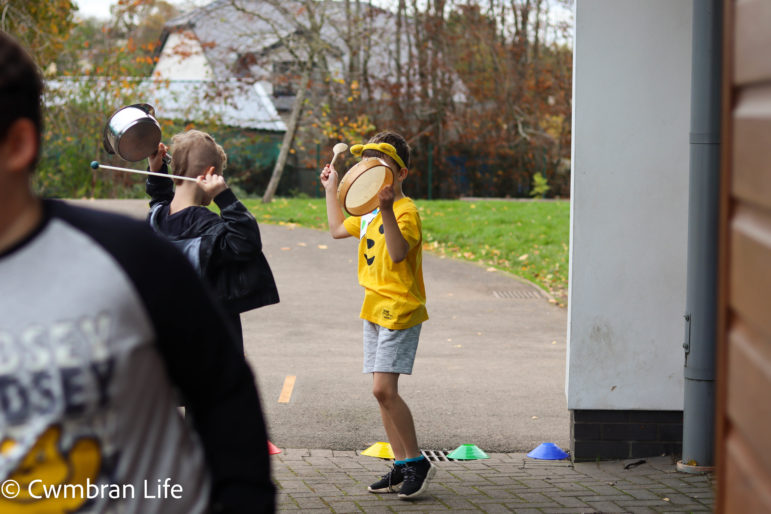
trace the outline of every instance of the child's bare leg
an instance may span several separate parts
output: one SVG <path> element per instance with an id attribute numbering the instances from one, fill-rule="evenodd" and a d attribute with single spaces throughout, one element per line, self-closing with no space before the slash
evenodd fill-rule
<path id="1" fill-rule="evenodd" d="M 407 458 L 404 447 L 395 425 L 386 412 L 382 407 L 380 409 L 382 421 L 396 461 L 401 461 Z"/>
<path id="2" fill-rule="evenodd" d="M 398 382 L 399 374 L 374 372 L 373 377 L 373 393 L 379 404 L 384 427 L 397 460 L 403 460 L 420 456 L 420 452 L 418 447 L 413 418 L 407 405 L 398 394 Z"/>

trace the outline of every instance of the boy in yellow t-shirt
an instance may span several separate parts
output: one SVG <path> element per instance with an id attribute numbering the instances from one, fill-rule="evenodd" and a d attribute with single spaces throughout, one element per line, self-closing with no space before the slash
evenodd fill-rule
<path id="1" fill-rule="evenodd" d="M 436 469 L 420 452 L 411 413 L 407 405 L 398 393 L 399 374 L 411 374 L 422 324 L 428 317 L 425 305 L 425 290 L 422 273 L 422 237 L 420 217 L 414 202 L 403 194 L 402 185 L 408 174 L 410 153 L 408 144 L 400 134 L 387 131 L 374 135 L 366 145 L 353 145 L 351 152 L 364 158 L 376 157 L 388 162 L 394 173 L 393 185 L 385 188 L 379 194 L 379 208 L 364 216 L 344 217 L 337 195 L 338 179 L 336 170 L 328 164 L 321 172 L 320 179 L 325 189 L 329 229 L 333 238 L 359 237 L 358 256 L 358 278 L 366 293 L 361 312 L 364 328 L 364 372 L 373 374 L 373 393 L 378 401 L 385 430 L 396 459 L 393 468 L 378 481 L 369 486 L 368 490 L 374 493 L 399 492 L 399 499 L 412 499 L 424 493 Z"/>

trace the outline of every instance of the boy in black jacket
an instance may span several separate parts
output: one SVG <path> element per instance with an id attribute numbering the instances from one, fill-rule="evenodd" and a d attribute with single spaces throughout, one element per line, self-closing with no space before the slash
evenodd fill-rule
<path id="1" fill-rule="evenodd" d="M 272 272 L 262 250 L 259 227 L 255 219 L 227 186 L 222 175 L 227 159 L 224 151 L 209 134 L 194 129 L 175 135 L 172 139 L 173 152 L 171 166 L 175 174 L 197 178 L 196 182 L 174 179 L 175 190 L 171 178 L 149 176 L 145 189 L 151 197 L 148 220 L 155 231 L 164 235 L 182 250 L 200 274 L 212 288 L 226 310 L 243 352 L 243 338 L 239 313 L 278 302 L 279 298 Z M 166 146 L 161 143 L 157 152 L 149 158 L 149 171 L 169 173 L 163 158 L 166 154 Z M 220 217 L 206 207 L 213 200 L 220 209 Z"/>

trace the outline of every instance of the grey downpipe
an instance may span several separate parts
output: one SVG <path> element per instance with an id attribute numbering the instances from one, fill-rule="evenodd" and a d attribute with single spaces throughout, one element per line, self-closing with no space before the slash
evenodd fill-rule
<path id="1" fill-rule="evenodd" d="M 717 299 L 720 153 L 722 51 L 722 0 L 693 0 L 693 12 L 689 201 L 686 313 L 684 383 L 684 411 L 682 460 L 678 462 L 677 469 L 684 472 L 701 472 L 714 466 L 715 405 L 715 374 L 717 319 Z"/>

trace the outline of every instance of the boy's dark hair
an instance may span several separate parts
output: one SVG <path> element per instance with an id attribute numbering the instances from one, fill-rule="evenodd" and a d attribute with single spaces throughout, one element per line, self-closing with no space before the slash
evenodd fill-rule
<path id="1" fill-rule="evenodd" d="M 38 139 L 42 131 L 42 120 L 41 97 L 43 89 L 43 83 L 36 64 L 30 56 L 15 39 L 5 32 L 0 31 L 0 140 L 5 138 L 12 124 L 17 120 L 23 118 L 31 119 L 37 129 Z"/>
<path id="2" fill-rule="evenodd" d="M 393 146 L 407 169 L 410 167 L 410 148 L 404 137 L 397 133 L 392 131 L 387 130 L 378 133 L 371 138 L 367 143 L 387 143 Z M 387 155 L 377 150 L 367 149 L 362 152 L 362 157 L 374 157 L 385 158 L 387 161 L 392 162 L 397 169 L 401 167 Z"/>

